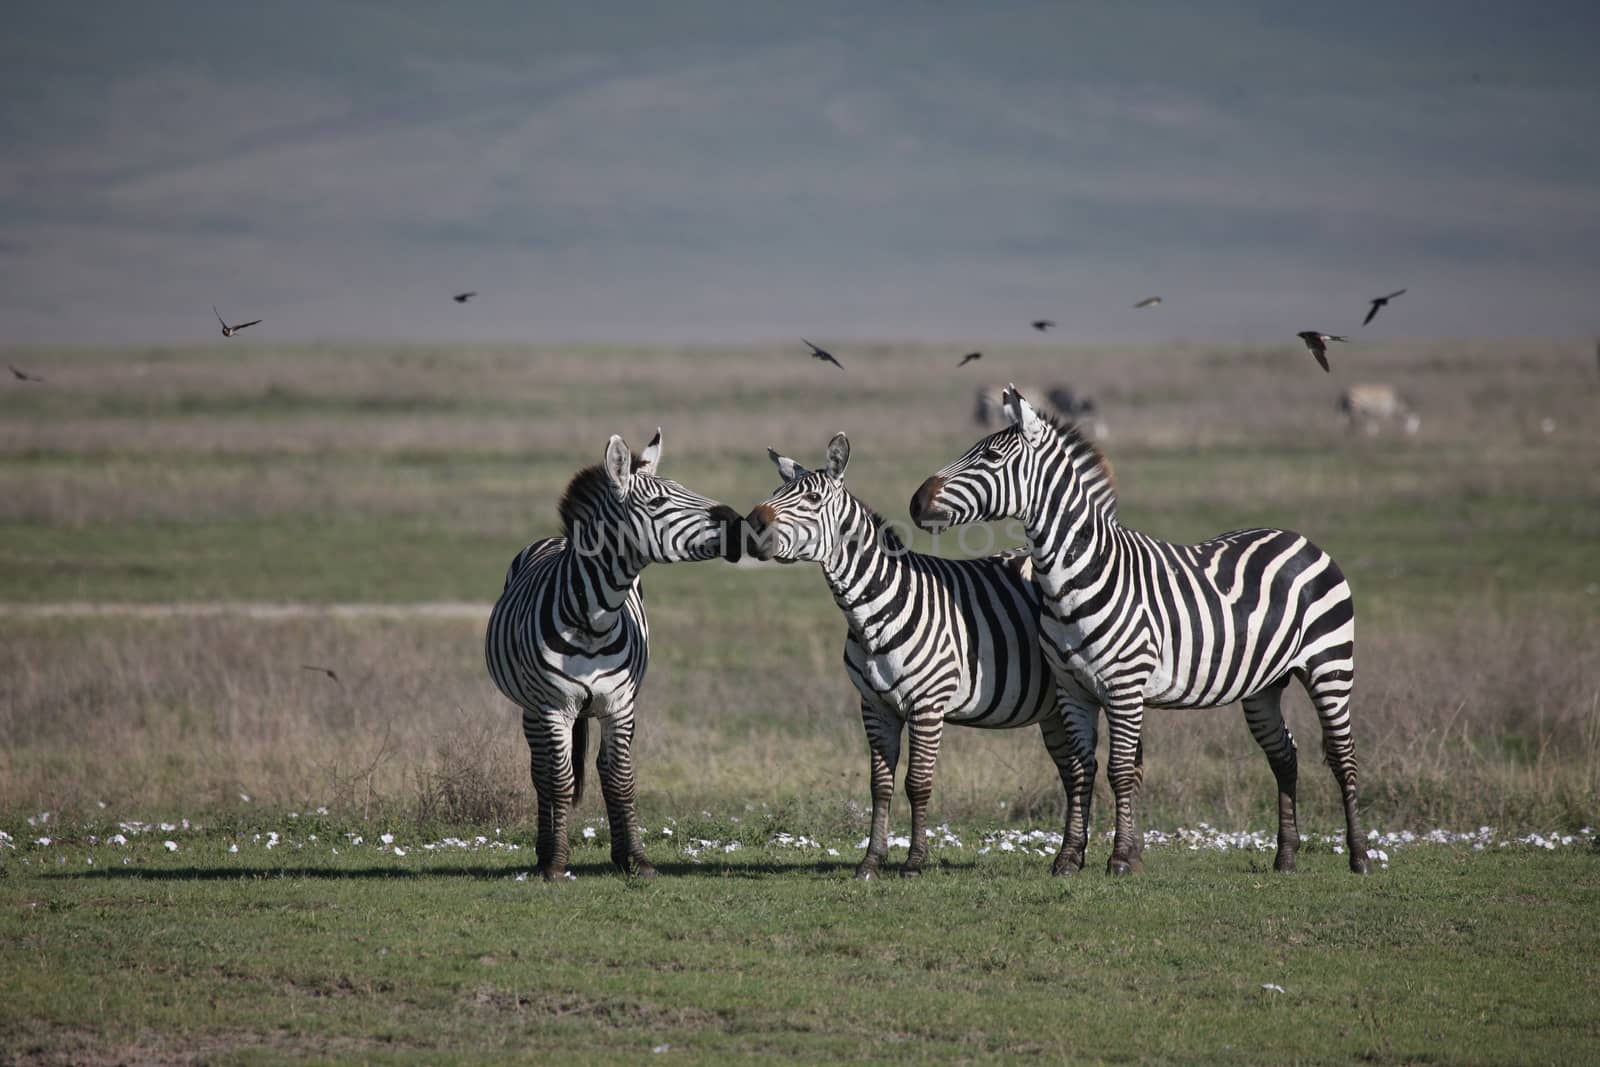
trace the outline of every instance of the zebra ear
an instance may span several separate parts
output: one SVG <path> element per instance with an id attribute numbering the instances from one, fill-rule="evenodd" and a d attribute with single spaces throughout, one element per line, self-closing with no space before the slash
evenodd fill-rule
<path id="1" fill-rule="evenodd" d="M 1041 419 L 1036 411 L 1012 384 L 1008 388 L 1004 405 L 1008 422 L 1020 430 L 1024 441 L 1031 445 L 1037 445 L 1042 437 L 1044 427 Z"/>
<path id="2" fill-rule="evenodd" d="M 786 483 L 794 481 L 807 475 L 811 472 L 789 457 L 781 455 L 769 447 L 767 451 L 770 458 L 778 468 L 782 481 Z"/>
<path id="3" fill-rule="evenodd" d="M 632 458 L 631 451 L 622 437 L 618 435 L 612 435 L 608 442 L 603 466 L 606 473 L 620 495 L 625 496 L 631 488 L 632 470 Z"/>
<path id="4" fill-rule="evenodd" d="M 827 451 L 827 473 L 833 478 L 842 478 L 848 463 L 850 454 L 850 445 L 845 433 L 841 432 L 835 434 L 829 443 Z"/>
<path id="5" fill-rule="evenodd" d="M 662 449 L 662 433 L 659 426 L 654 435 L 641 454 L 641 462 L 638 470 L 646 474 L 655 476 Z"/>

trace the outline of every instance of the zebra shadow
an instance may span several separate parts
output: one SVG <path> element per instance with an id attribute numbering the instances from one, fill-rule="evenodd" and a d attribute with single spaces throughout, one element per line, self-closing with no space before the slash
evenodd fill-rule
<path id="1" fill-rule="evenodd" d="M 194 866 L 159 868 L 103 868 L 49 873 L 48 878 L 101 881 L 187 882 L 273 880 L 313 880 L 332 881 L 458 879 L 491 881 L 510 880 L 525 875 L 528 882 L 543 884 L 529 867 L 474 865 L 443 865 L 414 868 L 380 865 L 349 867 L 298 865 L 229 865 L 223 866 Z M 839 859 L 785 862 L 763 859 L 744 862 L 697 863 L 685 861 L 670 861 L 655 865 L 660 879 L 691 878 L 757 880 L 803 877 L 842 878 L 853 876 L 856 862 Z M 573 864 L 568 867 L 576 883 L 591 879 L 632 880 L 607 862 Z M 971 868 L 976 862 L 943 862 L 925 869 L 930 872 Z M 887 867 L 880 878 L 898 878 L 897 868 Z"/>

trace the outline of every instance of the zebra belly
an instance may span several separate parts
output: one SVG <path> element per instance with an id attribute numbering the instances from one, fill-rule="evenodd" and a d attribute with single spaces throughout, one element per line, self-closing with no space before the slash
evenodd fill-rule
<path id="1" fill-rule="evenodd" d="M 898 656 L 869 654 L 852 638 L 846 645 L 846 663 L 851 679 L 865 700 L 903 720 L 921 710 L 938 709 L 946 723 L 987 728 L 1010 728 L 1034 724 L 1054 708 L 1053 683 L 1039 655 L 1028 659 L 1003 676 L 993 668 L 981 669 L 976 677 L 966 667 L 965 661 L 952 653 L 927 663 L 909 664 Z"/>

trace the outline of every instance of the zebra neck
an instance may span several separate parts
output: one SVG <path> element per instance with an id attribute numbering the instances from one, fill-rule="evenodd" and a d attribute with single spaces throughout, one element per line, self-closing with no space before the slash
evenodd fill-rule
<path id="1" fill-rule="evenodd" d="M 1053 509 L 1047 507 L 1024 521 L 1032 551 L 1035 578 L 1052 599 L 1058 600 L 1074 591 L 1093 585 L 1115 553 L 1117 543 L 1123 532 L 1113 515 L 1106 509 L 1082 496 L 1076 488 L 1075 495 Z"/>
<path id="2" fill-rule="evenodd" d="M 851 510 L 840 524 L 839 541 L 832 556 L 823 563 L 822 570 L 837 604 L 846 617 L 851 629 L 870 649 L 871 637 L 868 628 L 871 621 L 879 613 L 883 596 L 898 586 L 898 575 L 905 565 L 908 551 L 896 537 L 886 531 L 865 506 L 850 498 Z"/>
<path id="3" fill-rule="evenodd" d="M 558 572 L 559 616 L 563 627 L 576 634 L 598 638 L 608 634 L 617 626 L 628 596 L 633 589 L 644 563 L 619 554 L 587 554 L 570 548 L 563 556 Z"/>

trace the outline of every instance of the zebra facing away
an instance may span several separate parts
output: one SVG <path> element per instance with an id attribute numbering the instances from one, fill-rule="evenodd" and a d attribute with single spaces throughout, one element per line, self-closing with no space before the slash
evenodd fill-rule
<path id="1" fill-rule="evenodd" d="M 1042 656 L 1037 627 L 1040 602 L 1025 550 L 978 559 L 952 560 L 909 551 L 879 516 L 850 493 L 842 481 L 851 448 L 842 432 L 829 441 L 826 468 L 813 472 L 769 449 L 784 484 L 745 518 L 753 554 L 765 559 L 818 562 L 848 625 L 844 656 L 847 673 L 860 694 L 860 708 L 871 754 L 872 823 L 867 852 L 857 868 L 857 878 L 874 878 L 887 854 L 888 823 L 903 726 L 910 725 L 910 748 L 905 787 L 912 810 L 911 846 L 901 874 L 918 875 L 927 858 L 926 819 L 943 724 L 1009 729 L 1038 723 L 1065 785 L 1069 779 L 1068 739 L 1055 704 L 1055 685 Z"/>
<path id="2" fill-rule="evenodd" d="M 538 801 L 537 870 L 547 881 L 564 877 L 569 855 L 567 828 L 570 806 L 581 800 L 589 718 L 601 720 L 601 738 L 597 766 L 610 824 L 612 863 L 625 872 L 648 877 L 656 872 L 645 856 L 636 816 L 634 770 L 631 753 L 636 696 L 648 662 L 648 630 L 639 575 L 646 564 L 722 557 L 736 561 L 741 548 L 740 516 L 730 508 L 656 475 L 662 445 L 659 428 L 641 456 L 634 457 L 620 436 L 610 437 L 602 464 L 582 469 L 573 477 L 558 506 L 564 535 L 533 542 L 514 558 L 487 627 L 485 649 L 488 672 L 501 692 L 523 709 L 522 724 L 531 755 L 531 774 Z"/>
<path id="3" fill-rule="evenodd" d="M 1369 863 L 1357 823 L 1357 769 L 1347 710 L 1354 674 L 1354 612 L 1349 588 L 1333 559 L 1296 533 L 1271 529 L 1237 530 L 1191 546 L 1166 543 L 1119 524 L 1111 471 L 1098 450 L 1071 425 L 1042 417 L 1013 389 L 1005 400 L 1010 427 L 990 434 L 923 484 L 910 501 L 912 517 L 925 530 L 1014 516 L 1025 524 L 1044 605 L 1041 623 L 1045 652 L 1061 686 L 1059 697 L 1071 747 L 1067 843 L 1073 869 L 1084 864 L 1095 757 L 1097 704 L 1106 711 L 1110 736 L 1108 774 L 1116 804 L 1116 832 L 1108 872 L 1127 873 L 1140 867 L 1133 807 L 1143 778 L 1139 757 L 1143 707 L 1205 708 L 1242 700 L 1246 722 L 1272 767 L 1279 793 L 1276 870 L 1293 870 L 1299 838 L 1296 822 L 1297 751 L 1279 707 L 1284 689 L 1296 677 L 1306 687 L 1321 724 L 1324 755 L 1343 794 L 1350 870 L 1365 874 Z"/>

